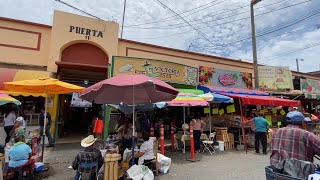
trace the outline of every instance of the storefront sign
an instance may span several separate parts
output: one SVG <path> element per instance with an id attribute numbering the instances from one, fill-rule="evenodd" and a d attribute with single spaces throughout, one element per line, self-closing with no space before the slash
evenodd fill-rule
<path id="1" fill-rule="evenodd" d="M 203 66 L 199 66 L 199 83 L 200 85 L 213 86 L 221 86 L 235 88 L 244 88 L 251 89 L 252 87 L 252 73 L 242 72 L 240 72 L 229 70 L 215 68 Z"/>
<path id="2" fill-rule="evenodd" d="M 87 36 L 92 36 L 99 37 L 103 38 L 103 32 L 101 31 L 96 30 L 92 29 L 85 28 L 81 27 L 74 26 L 70 26 L 69 28 L 69 32 L 71 32 L 84 35 Z"/>
<path id="3" fill-rule="evenodd" d="M 301 79 L 300 81 L 301 91 L 307 93 L 311 93 L 320 94 L 320 81 L 313 80 L 307 79 Z"/>
<path id="4" fill-rule="evenodd" d="M 260 66 L 258 67 L 259 79 L 259 88 L 263 90 L 278 90 L 293 89 L 292 76 L 292 74 L 288 67 L 282 67 L 264 66 Z"/>
<path id="5" fill-rule="evenodd" d="M 121 74 L 144 74 L 150 77 L 153 77 L 167 82 L 181 84 L 191 85 L 196 86 L 198 78 L 197 73 L 197 68 L 183 65 L 170 62 L 150 59 L 137 58 L 131 57 L 122 57 L 114 56 L 113 59 L 113 76 Z"/>

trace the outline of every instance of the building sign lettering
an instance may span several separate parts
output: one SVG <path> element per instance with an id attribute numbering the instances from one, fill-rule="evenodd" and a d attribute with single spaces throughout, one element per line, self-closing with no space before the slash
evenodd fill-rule
<path id="1" fill-rule="evenodd" d="M 99 37 L 103 38 L 103 32 L 101 31 L 96 30 L 92 29 L 85 28 L 81 27 L 74 26 L 70 26 L 69 31 L 70 32 L 71 32 L 84 35 L 86 36 L 90 36 Z"/>
<path id="2" fill-rule="evenodd" d="M 197 73 L 197 68 L 183 65 L 170 62 L 150 59 L 137 58 L 131 57 L 121 57 L 117 56 L 113 58 L 113 76 L 121 74 L 144 74 L 150 77 L 152 77 L 171 83 L 183 84 L 196 86 L 198 82 L 197 83 L 198 78 Z"/>

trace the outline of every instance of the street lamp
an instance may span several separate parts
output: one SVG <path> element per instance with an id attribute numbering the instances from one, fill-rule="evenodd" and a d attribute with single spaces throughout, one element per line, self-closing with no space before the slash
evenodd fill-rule
<path id="1" fill-rule="evenodd" d="M 297 72 L 301 72 L 299 70 L 299 61 L 304 61 L 304 59 L 300 59 L 296 58 L 296 59 Z"/>
<path id="2" fill-rule="evenodd" d="M 252 42 L 253 60 L 254 76 L 255 88 L 257 89 L 259 88 L 259 84 L 258 69 L 257 57 L 256 40 L 255 31 L 254 14 L 254 5 L 261 1 L 262 0 L 251 0 L 250 6 L 251 14 L 251 24 L 252 38 Z"/>

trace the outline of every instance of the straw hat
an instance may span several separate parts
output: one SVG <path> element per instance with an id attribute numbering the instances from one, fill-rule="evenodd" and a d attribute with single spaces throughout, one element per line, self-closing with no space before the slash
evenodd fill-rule
<path id="1" fill-rule="evenodd" d="M 96 137 L 95 139 L 93 135 L 89 135 L 88 137 L 84 138 L 81 142 L 81 146 L 84 147 L 89 147 L 94 144 L 97 139 Z"/>

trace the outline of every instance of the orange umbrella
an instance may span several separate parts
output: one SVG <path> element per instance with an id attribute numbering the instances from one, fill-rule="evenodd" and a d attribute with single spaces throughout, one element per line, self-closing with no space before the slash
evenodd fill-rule
<path id="1" fill-rule="evenodd" d="M 45 111 L 44 118 L 46 121 L 47 107 L 47 99 L 48 94 L 64 94 L 72 92 L 79 92 L 83 90 L 85 88 L 71 84 L 64 82 L 58 80 L 53 78 L 37 78 L 39 79 L 24 80 L 20 81 L 6 82 L 4 84 L 5 90 L 17 92 L 28 93 L 44 93 L 45 95 Z M 45 133 L 46 123 L 44 123 L 43 138 L 42 153 L 42 157 L 43 159 L 44 139 Z"/>

